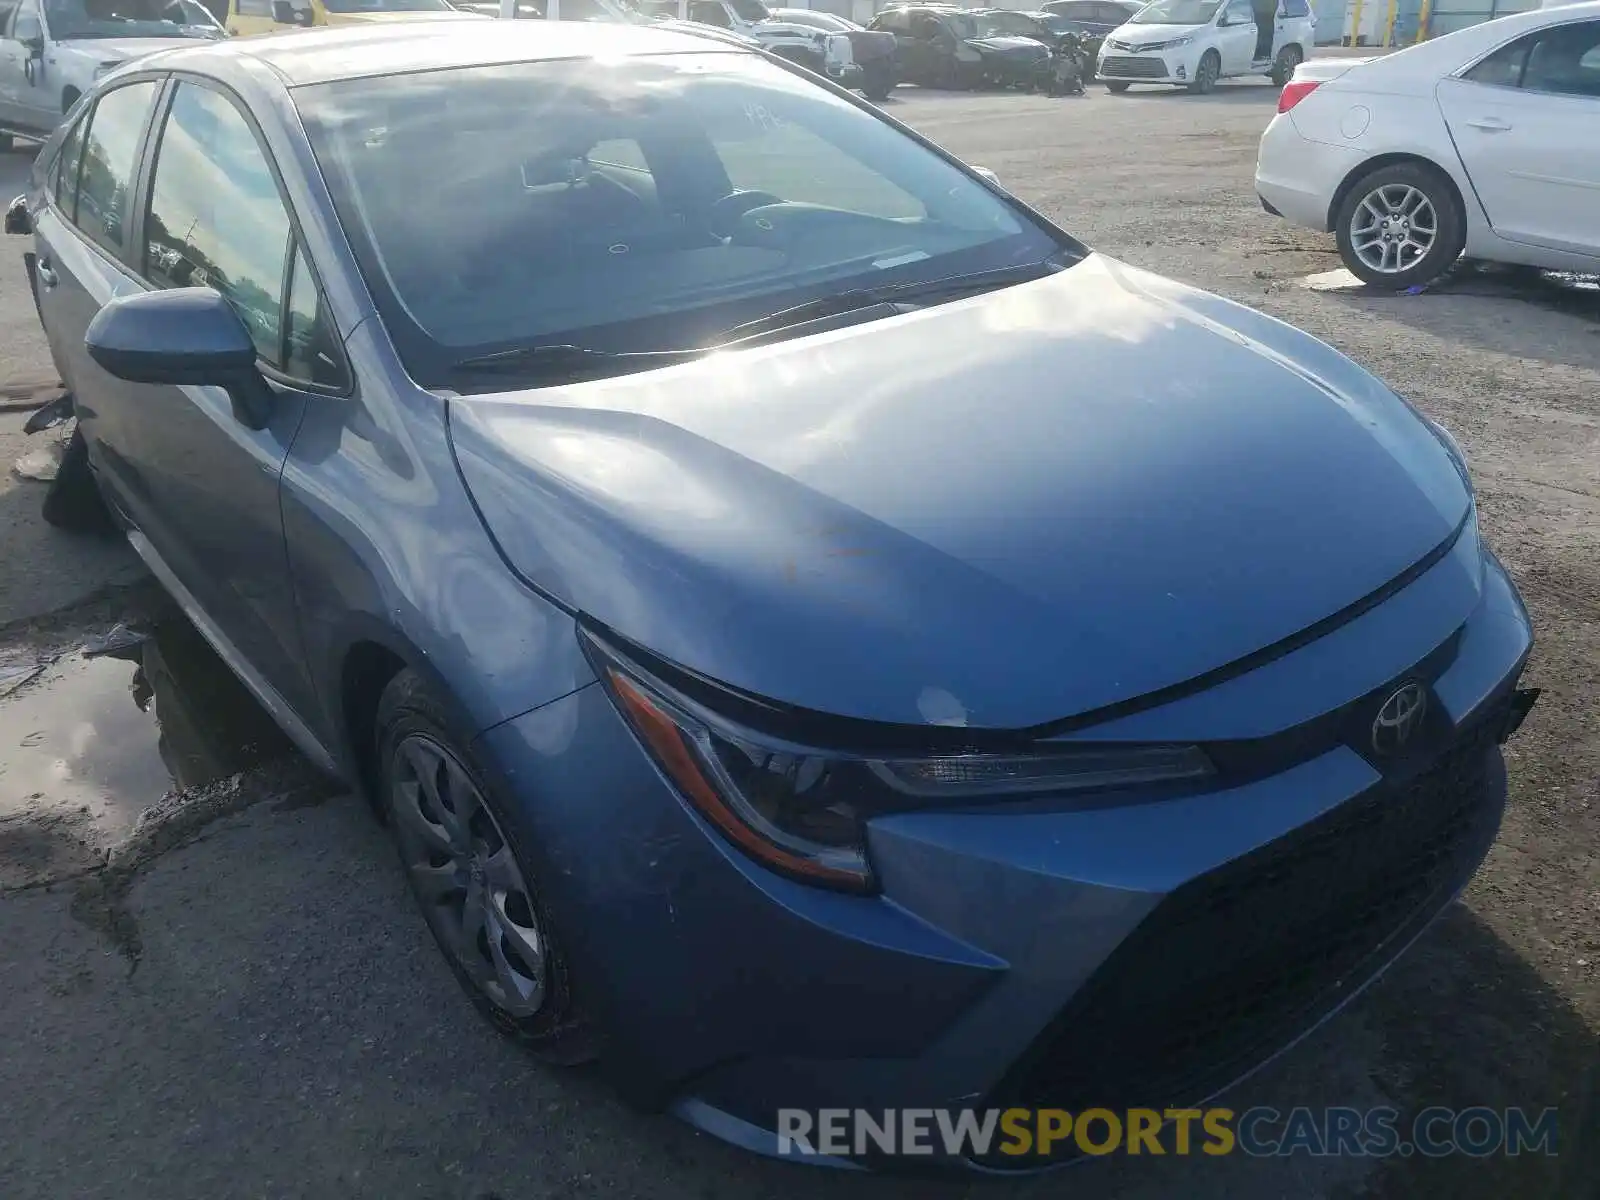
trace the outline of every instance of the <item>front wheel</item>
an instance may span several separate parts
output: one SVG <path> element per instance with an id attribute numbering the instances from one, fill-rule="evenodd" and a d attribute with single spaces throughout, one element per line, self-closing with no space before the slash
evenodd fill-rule
<path id="1" fill-rule="evenodd" d="M 1131 84 L 1127 82 L 1117 81 L 1105 81 L 1105 85 L 1109 93 L 1114 94 L 1121 94 L 1127 92 Z"/>
<path id="2" fill-rule="evenodd" d="M 1465 221 L 1461 203 L 1449 181 L 1435 168 L 1412 162 L 1380 167 L 1357 182 L 1343 199 L 1335 219 L 1336 244 L 1347 268 L 1366 284 L 1391 291 L 1403 291 L 1432 282 L 1453 266 L 1465 243 Z"/>
<path id="3" fill-rule="evenodd" d="M 1193 78 L 1187 85 L 1188 92 L 1192 94 L 1209 94 L 1214 90 L 1220 76 L 1220 58 L 1215 51 L 1207 51 L 1202 57 Z"/>
<path id="4" fill-rule="evenodd" d="M 1281 87 L 1288 83 L 1303 58 L 1299 46 L 1291 45 L 1282 48 L 1274 61 L 1270 77 L 1274 85 Z"/>
<path id="5" fill-rule="evenodd" d="M 404 669 L 387 685 L 378 705 L 376 730 L 383 803 L 411 890 L 427 923 L 463 989 L 497 1029 L 548 1062 L 569 1066 L 596 1057 L 593 1028 L 576 1008 L 563 946 L 532 884 L 533 876 L 515 841 L 509 807 L 491 788 L 469 749 L 451 734 L 445 707 L 419 675 Z"/>

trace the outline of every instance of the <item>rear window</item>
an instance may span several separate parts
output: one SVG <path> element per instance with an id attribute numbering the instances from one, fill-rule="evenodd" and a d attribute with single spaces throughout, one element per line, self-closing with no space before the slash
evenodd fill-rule
<path id="1" fill-rule="evenodd" d="M 752 55 L 712 53 L 625 59 L 615 63 L 543 62 L 353 80 L 298 89 L 293 93 L 365 275 L 411 375 L 430 387 L 443 382 L 456 359 L 532 342 L 574 343 L 615 352 L 696 346 L 728 326 L 844 289 L 1040 262 L 1061 250 L 1062 240 L 945 159 L 859 107 Z M 417 163 L 429 163 L 429 186 L 417 188 Z"/>

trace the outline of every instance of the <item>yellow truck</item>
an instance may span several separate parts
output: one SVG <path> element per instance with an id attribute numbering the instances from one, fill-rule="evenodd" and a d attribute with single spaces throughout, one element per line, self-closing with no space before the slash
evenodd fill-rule
<path id="1" fill-rule="evenodd" d="M 233 36 L 245 36 L 301 27 L 358 24 L 377 21 L 459 19 L 474 16 L 454 8 L 445 0 L 213 0 L 212 10 Z"/>

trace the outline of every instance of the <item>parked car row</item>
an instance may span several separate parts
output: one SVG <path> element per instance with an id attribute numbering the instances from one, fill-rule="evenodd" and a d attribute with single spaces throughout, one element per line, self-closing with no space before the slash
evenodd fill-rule
<path id="1" fill-rule="evenodd" d="M 1569 272 L 1600 274 L 1600 2 L 1591 0 L 1499 18 L 1378 59 L 1321 59 L 1298 67 L 1280 95 L 1278 110 L 1260 142 L 1255 184 L 1263 208 L 1298 225 L 1334 234 L 1346 268 L 1368 285 L 1397 291 L 1426 286 L 1465 258 Z"/>

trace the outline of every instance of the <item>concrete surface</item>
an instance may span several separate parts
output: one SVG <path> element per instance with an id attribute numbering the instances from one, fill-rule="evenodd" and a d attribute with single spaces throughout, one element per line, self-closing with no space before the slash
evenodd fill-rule
<path id="1" fill-rule="evenodd" d="M 1229 1099 L 1232 1104 L 1561 1106 L 1563 1139 L 1559 1158 L 1404 1160 L 1119 1159 L 1020 1184 L 931 1183 L 837 1175 L 757 1160 L 708 1141 L 668 1119 L 628 1113 L 591 1074 L 542 1070 L 500 1043 L 472 1016 L 403 892 L 391 851 L 359 802 L 270 769 L 188 795 L 127 797 L 108 854 L 72 826 L 51 788 L 22 816 L 0 817 L 0 854 L 46 853 L 46 868 L 0 896 L 0 1190 L 4 1200 L 68 1197 L 410 1197 L 526 1200 L 597 1195 L 706 1200 L 1005 1197 L 1226 1197 L 1237 1200 L 1452 1196 L 1456 1200 L 1588 1196 L 1600 1174 L 1600 935 L 1600 731 L 1594 718 L 1600 627 L 1600 310 L 1565 296 L 1541 304 L 1495 292 L 1388 298 L 1302 287 L 1305 277 L 1337 267 L 1329 237 L 1293 229 L 1260 212 L 1250 186 L 1254 145 L 1273 108 L 1274 89 L 1246 82 L 1204 99 L 1160 91 L 1070 99 L 899 92 L 891 111 L 965 158 L 992 168 L 1012 189 L 1106 252 L 1258 306 L 1307 328 L 1358 359 L 1459 434 L 1478 476 L 1485 530 L 1526 591 L 1541 641 L 1530 679 L 1547 692 L 1511 751 L 1512 801 L 1501 840 L 1466 897 L 1368 996 Z M 122 615 L 131 600 L 114 598 L 10 630 L 0 645 L 11 656 L 60 652 Z M 17 571 L 15 502 L 1 523 L 0 587 Z M 17 612 L 46 603 L 59 572 L 48 566 Z M 18 293 L 0 273 L 0 315 L 11 322 Z M 0 740 L 24 735 L 0 698 Z M 49 537 L 34 543 L 43 564 L 60 552 Z"/>

